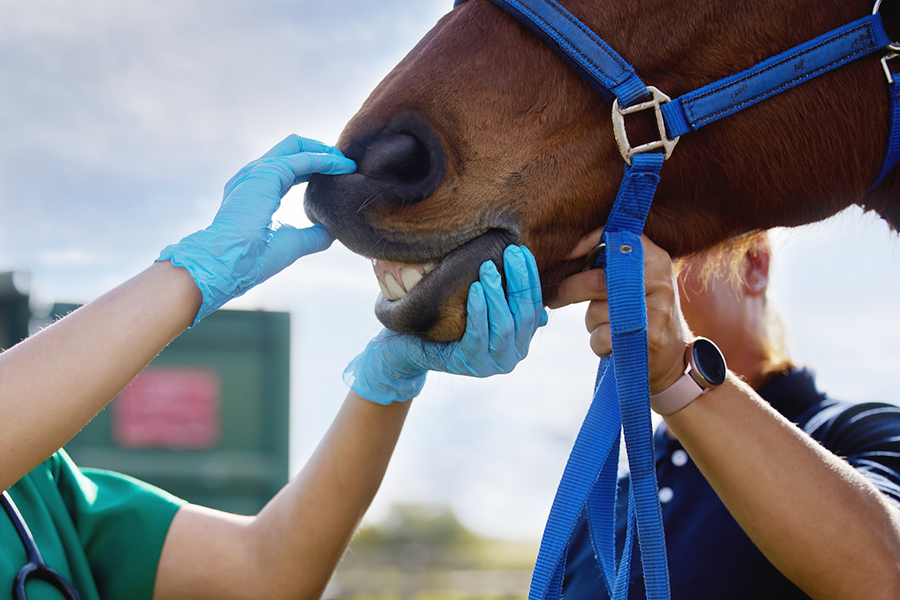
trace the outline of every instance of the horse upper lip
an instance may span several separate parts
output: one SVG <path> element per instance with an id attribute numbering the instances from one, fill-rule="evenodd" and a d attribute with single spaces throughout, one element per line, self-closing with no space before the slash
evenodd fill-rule
<path id="1" fill-rule="evenodd" d="M 464 231 L 421 234 L 421 239 L 411 238 L 410 234 L 402 232 L 380 232 L 381 238 L 380 247 L 362 254 L 372 259 L 407 264 L 417 264 L 438 263 L 454 250 L 483 235 L 494 228 L 490 227 L 481 227 Z"/>

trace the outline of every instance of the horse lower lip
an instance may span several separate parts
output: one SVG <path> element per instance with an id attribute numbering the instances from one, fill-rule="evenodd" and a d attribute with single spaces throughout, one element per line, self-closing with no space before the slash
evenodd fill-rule
<path id="1" fill-rule="evenodd" d="M 493 260 L 502 270 L 502 254 L 505 247 L 516 240 L 510 232 L 503 230 L 491 230 L 453 250 L 425 277 L 404 296 L 394 301 L 383 295 L 376 304 L 376 315 L 386 327 L 398 332 L 415 334 L 426 338 L 433 337 L 434 328 L 440 325 L 443 309 L 453 296 L 462 292 L 464 310 L 465 290 L 478 278 L 479 268 L 484 261 Z"/>

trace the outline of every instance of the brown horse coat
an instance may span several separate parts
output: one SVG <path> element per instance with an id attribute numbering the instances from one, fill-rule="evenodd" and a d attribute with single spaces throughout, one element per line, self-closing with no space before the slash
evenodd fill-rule
<path id="1" fill-rule="evenodd" d="M 565 258 L 577 239 L 605 221 L 621 177 L 622 161 L 613 139 L 609 105 L 540 40 L 486 0 L 472 0 L 447 14 L 378 86 L 341 135 L 339 147 L 359 164 L 358 174 L 312 181 L 307 193 L 307 211 L 313 220 L 322 221 L 347 247 L 366 256 L 403 264 L 437 266 L 402 298 L 380 301 L 376 312 L 388 327 L 437 339 L 456 339 L 463 330 L 465 293 L 483 259 L 497 260 L 506 243 L 525 243 L 537 257 L 547 300 L 561 280 L 582 266 Z M 860 60 L 683 137 L 664 169 L 645 232 L 674 256 L 694 252 L 746 231 L 818 221 L 854 203 L 879 212 L 895 229 L 900 225 L 896 175 L 868 193 L 883 158 L 887 126 L 887 91 L 878 55 Z M 870 13 L 871 5 L 860 0 L 821 2 L 777 0 L 726 2 L 721 0 L 609 2 L 572 0 L 561 2 L 633 65 L 642 79 L 674 98 Z M 897 36 L 894 5 L 882 8 L 888 35 Z M 639 140 L 647 124 L 630 124 Z"/>

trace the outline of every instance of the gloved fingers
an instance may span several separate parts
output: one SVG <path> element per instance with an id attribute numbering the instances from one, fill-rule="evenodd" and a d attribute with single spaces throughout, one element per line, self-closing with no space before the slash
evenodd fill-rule
<path id="1" fill-rule="evenodd" d="M 512 313 L 514 325 L 514 344 L 518 360 L 524 358 L 527 354 L 531 339 L 533 334 L 542 323 L 543 317 L 543 309 L 541 299 L 536 301 L 533 289 L 536 267 L 533 259 L 526 255 L 522 248 L 511 246 L 504 251 L 504 265 L 509 309 Z M 539 281 L 537 285 L 539 297 Z"/>
<path id="2" fill-rule="evenodd" d="M 321 154 L 339 157 L 345 169 L 352 169 L 339 172 L 352 172 L 355 168 L 355 163 L 345 158 L 339 149 L 321 142 L 291 134 L 272 148 L 258 159 L 251 162 L 246 165 L 226 183 L 225 194 L 227 195 L 232 188 L 250 172 L 254 170 L 259 166 L 271 161 L 291 156 L 298 156 L 308 154 Z M 327 172 L 316 170 L 311 161 L 308 165 L 304 163 L 300 165 L 301 169 L 300 173 L 295 172 L 292 179 L 315 172 Z M 351 168 L 348 163 L 354 163 Z M 334 170 L 333 166 L 327 169 Z"/>
<path id="3" fill-rule="evenodd" d="M 356 170 L 356 163 L 340 154 L 301 152 L 282 156 L 269 156 L 261 158 L 248 164 L 229 180 L 225 187 L 226 201 L 238 187 L 254 186 L 253 191 L 278 201 L 295 185 L 306 181 L 311 174 L 316 173 L 333 174 L 331 175 L 351 173 Z"/>
<path id="4" fill-rule="evenodd" d="M 305 254 L 316 253 L 323 251 L 329 248 L 335 239 L 333 235 L 320 223 L 315 223 L 312 227 L 306 228 L 300 231 L 306 232 L 306 236 L 308 244 Z"/>
<path id="5" fill-rule="evenodd" d="M 486 376 L 478 370 L 480 365 L 489 354 L 489 313 L 484 286 L 481 281 L 476 281 L 470 287 L 467 299 L 467 312 L 466 329 L 462 338 L 451 352 L 447 370 L 451 373 L 478 376 Z"/>
<path id="6" fill-rule="evenodd" d="M 534 310 L 540 314 L 538 327 L 546 325 L 548 321 L 548 313 L 544 307 L 543 296 L 540 280 L 539 272 L 535 258 L 529 249 L 524 246 L 520 247 L 525 258 L 528 273 L 529 287 L 531 294 L 531 298 Z"/>
<path id="7" fill-rule="evenodd" d="M 304 158 L 288 161 L 289 156 L 288 157 L 262 158 L 248 164 L 229 180 L 225 186 L 223 203 L 220 212 L 241 211 L 258 215 L 271 217 L 280 205 L 280 200 L 294 184 L 297 177 L 292 163 L 302 162 L 304 166 L 312 164 L 309 158 Z M 295 157 L 304 155 L 291 155 Z"/>
<path id="8" fill-rule="evenodd" d="M 322 251 L 330 247 L 334 239 L 321 223 L 311 227 L 301 229 L 288 225 L 280 225 L 273 233 L 268 243 L 262 267 L 263 275 L 261 281 L 265 280 L 289 266 L 302 256 Z"/>
<path id="9" fill-rule="evenodd" d="M 357 166 L 352 160 L 334 154 L 302 152 L 295 154 L 260 159 L 248 166 L 247 172 L 241 180 L 237 181 L 235 187 L 239 186 L 245 181 L 249 182 L 255 180 L 259 177 L 260 186 L 259 191 L 263 193 L 271 193 L 275 190 L 274 186 L 277 181 L 278 189 L 277 196 L 279 200 L 295 185 L 306 181 L 312 173 L 337 174 L 342 174 L 354 172 Z"/>
<path id="10" fill-rule="evenodd" d="M 336 154 L 337 155 L 343 156 L 340 150 L 332 146 L 319 141 L 299 136 L 295 134 L 290 134 L 284 139 L 263 155 L 261 158 L 278 157 L 306 152 Z"/>
<path id="11" fill-rule="evenodd" d="M 311 227 L 299 229 L 289 225 L 281 225 L 275 231 L 269 243 L 270 248 L 289 257 L 293 257 L 292 261 L 305 255 L 322 251 L 330 247 L 335 238 L 320 224 L 316 224 Z"/>
<path id="12" fill-rule="evenodd" d="M 306 181 L 311 174 L 318 173 L 333 175 L 353 173 L 356 169 L 356 162 L 339 155 L 320 153 L 305 152 L 297 154 L 281 157 L 291 165 L 295 175 L 293 184 L 298 184 Z"/>
<path id="13" fill-rule="evenodd" d="M 480 279 L 484 288 L 487 310 L 489 332 L 488 347 L 490 355 L 495 361 L 500 358 L 508 351 L 514 340 L 516 325 L 514 315 L 503 288 L 499 272 L 492 261 L 486 261 L 480 268 Z"/>

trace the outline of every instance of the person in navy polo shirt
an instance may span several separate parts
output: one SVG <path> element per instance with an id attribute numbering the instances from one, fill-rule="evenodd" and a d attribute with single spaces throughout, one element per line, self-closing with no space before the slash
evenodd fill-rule
<path id="1" fill-rule="evenodd" d="M 843 402 L 817 391 L 812 371 L 793 365 L 784 351 L 766 298 L 770 250 L 765 233 L 754 233 L 681 262 L 677 277 L 669 255 L 644 237 L 645 270 L 650 348 L 651 405 L 665 416 L 654 437 L 661 506 L 665 528 L 673 599 L 808 598 L 897 598 L 900 594 L 900 408 L 892 404 Z M 603 271 L 593 270 L 566 279 L 552 304 L 552 308 L 590 299 L 586 320 L 592 350 L 601 357 L 612 351 Z M 571 539 L 563 591 L 566 600 L 601 599 L 609 596 L 594 553 L 590 532 L 583 515 Z M 686 349 L 699 335 L 713 341 L 721 350 L 729 369 L 722 385 L 699 385 L 686 379 Z M 634 544 L 629 598 L 644 598 L 639 548 Z M 620 552 L 624 542 L 626 494 L 618 494 L 617 540 Z M 600 237 L 596 231 L 582 241 L 569 258 L 584 256 Z M 627 474 L 620 482 L 620 491 L 627 488 Z"/>

